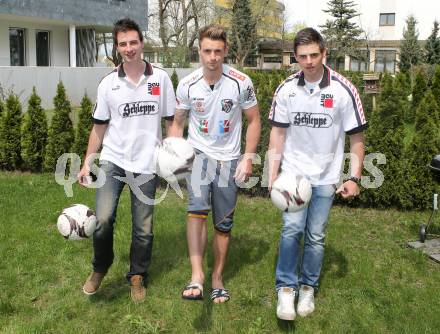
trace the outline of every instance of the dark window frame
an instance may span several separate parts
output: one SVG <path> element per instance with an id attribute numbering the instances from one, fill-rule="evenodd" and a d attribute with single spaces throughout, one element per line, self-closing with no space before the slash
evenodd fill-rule
<path id="1" fill-rule="evenodd" d="M 27 38 L 26 34 L 27 32 L 25 28 L 15 27 L 9 27 L 9 45 L 10 51 L 9 49 L 10 55 L 10 66 L 26 66 L 27 64 Z M 11 47 L 11 31 L 13 30 L 22 31 L 22 55 L 18 57 L 23 59 L 19 59 L 17 60 L 21 63 L 13 63 L 13 59 L 12 54 L 13 50 Z"/>

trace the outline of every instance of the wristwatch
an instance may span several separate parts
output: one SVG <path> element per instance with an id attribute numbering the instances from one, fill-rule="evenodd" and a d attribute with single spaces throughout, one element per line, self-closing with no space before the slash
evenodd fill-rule
<path id="1" fill-rule="evenodd" d="M 355 176 L 352 176 L 346 180 L 349 180 L 354 182 L 359 186 L 361 182 L 361 179 L 360 178 Z"/>

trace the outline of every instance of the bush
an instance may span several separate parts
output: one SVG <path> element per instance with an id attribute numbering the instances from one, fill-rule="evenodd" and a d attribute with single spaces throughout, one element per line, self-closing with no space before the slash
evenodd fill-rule
<path id="1" fill-rule="evenodd" d="M 73 151 L 78 154 L 81 158 L 85 156 L 88 144 L 88 140 L 90 131 L 93 125 L 92 120 L 92 112 L 93 106 L 91 100 L 85 94 L 81 102 L 81 107 L 79 113 L 79 117 L 77 125 L 76 124 L 75 141 Z"/>
<path id="2" fill-rule="evenodd" d="M 69 152 L 73 142 L 74 142 L 74 134 L 72 122 L 69 116 L 71 111 L 70 101 L 67 98 L 65 88 L 60 80 L 57 87 L 57 93 L 54 99 L 54 103 L 55 109 L 54 113 L 48 134 L 48 143 L 46 148 L 46 152 L 44 164 L 44 169 L 48 171 L 54 171 L 58 158 L 63 154 Z"/>
<path id="3" fill-rule="evenodd" d="M 47 122 L 46 115 L 41 106 L 41 98 L 38 96 L 34 87 L 28 103 L 28 107 L 27 112 L 24 117 L 24 122 L 22 132 L 21 144 L 23 164 L 24 169 L 36 172 L 42 171 L 46 145 L 47 143 Z"/>
<path id="4" fill-rule="evenodd" d="M 21 137 L 22 108 L 17 95 L 11 93 L 6 101 L 6 109 L 3 113 L 0 137 L 0 144 L 1 142 L 0 153 L 2 168 L 8 170 L 15 170 L 21 168 L 21 147 L 20 143 Z"/>
<path id="5" fill-rule="evenodd" d="M 179 79 L 175 69 L 173 69 L 173 72 L 171 76 L 171 81 L 173 85 L 174 91 L 176 91 L 179 81 Z"/>
<path id="6" fill-rule="evenodd" d="M 405 119 L 406 121 L 410 123 L 414 123 L 415 119 L 415 114 L 423 97 L 425 94 L 427 89 L 427 85 L 425 80 L 425 76 L 423 72 L 419 71 L 416 75 L 412 92 L 412 102 L 411 107 Z"/>

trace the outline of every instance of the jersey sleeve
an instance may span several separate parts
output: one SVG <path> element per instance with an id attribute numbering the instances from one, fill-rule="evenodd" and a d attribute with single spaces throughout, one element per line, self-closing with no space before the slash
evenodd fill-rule
<path id="1" fill-rule="evenodd" d="M 240 105 L 243 110 L 248 109 L 256 105 L 257 105 L 257 101 L 253 84 L 249 77 L 246 77 L 245 82 L 244 80 L 243 88 L 240 93 Z"/>
<path id="2" fill-rule="evenodd" d="M 188 84 L 184 84 L 183 81 L 180 81 L 177 88 L 176 93 L 176 108 L 179 109 L 190 110 L 191 108 L 191 103 L 188 92 L 189 87 Z"/>
<path id="3" fill-rule="evenodd" d="M 164 75 L 163 85 L 164 85 L 163 89 L 163 93 L 161 95 L 161 109 L 162 117 L 168 119 L 168 120 L 172 120 L 174 116 L 176 105 L 176 98 L 173 87 L 172 83 L 168 75 Z"/>
<path id="4" fill-rule="evenodd" d="M 101 81 L 99 85 L 98 84 L 97 96 L 95 105 L 93 113 L 93 123 L 96 124 L 105 124 L 109 123 L 111 116 L 110 110 L 107 103 L 106 94 L 106 83 L 105 81 Z"/>
<path id="5" fill-rule="evenodd" d="M 285 90 L 279 87 L 276 91 L 274 95 L 271 108 L 269 114 L 269 121 L 273 126 L 287 128 L 290 124 L 288 114 L 288 109 L 287 104 L 288 100 L 285 95 Z"/>
<path id="6" fill-rule="evenodd" d="M 343 123 L 343 127 L 346 134 L 350 135 L 364 131 L 368 126 L 365 116 L 361 100 L 358 92 L 354 85 L 351 84 L 344 87 L 345 91 L 345 102 L 343 106 L 342 115 Z"/>

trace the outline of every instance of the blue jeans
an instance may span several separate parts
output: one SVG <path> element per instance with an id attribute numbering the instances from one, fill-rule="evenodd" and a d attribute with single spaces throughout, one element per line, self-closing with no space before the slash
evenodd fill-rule
<path id="1" fill-rule="evenodd" d="M 102 161 L 100 167 L 103 172 L 105 172 L 106 180 L 104 185 L 97 189 L 96 198 L 96 205 L 97 227 L 93 235 L 93 246 L 94 250 L 93 269 L 95 272 L 106 273 L 113 262 L 114 257 L 113 246 L 113 234 L 118 202 L 122 191 L 125 185 L 124 181 L 117 179 L 117 177 L 126 177 L 126 171 L 113 163 L 106 161 Z M 151 261 L 151 257 L 153 241 L 153 205 L 146 204 L 135 195 L 132 188 L 130 186 L 132 223 L 132 238 L 130 250 L 130 269 L 127 275 L 127 279 L 134 275 L 140 275 L 146 278 L 148 268 Z M 145 175 L 149 181 L 148 181 L 138 187 L 142 193 L 153 201 L 155 197 L 157 177 L 153 175 Z M 133 173 L 134 177 L 138 177 L 141 174 Z"/>
<path id="2" fill-rule="evenodd" d="M 317 288 L 323 260 L 324 250 L 325 232 L 329 214 L 333 201 L 335 190 L 334 185 L 324 185 L 312 187 L 312 196 L 308 206 L 299 212 L 287 212 L 283 213 L 283 227 L 280 240 L 278 261 L 276 269 L 276 289 L 283 287 L 289 287 L 297 289 L 299 285 L 305 284 Z M 301 262 L 300 260 L 301 252 L 300 248 L 301 240 L 304 235 L 304 247 Z"/>

